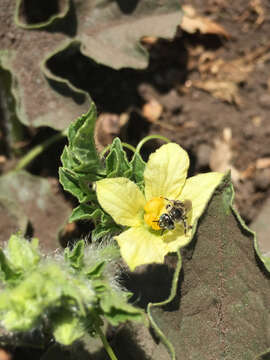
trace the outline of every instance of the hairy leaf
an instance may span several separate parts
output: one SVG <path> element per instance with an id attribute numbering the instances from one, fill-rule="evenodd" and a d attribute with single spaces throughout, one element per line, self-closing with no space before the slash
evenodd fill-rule
<path id="1" fill-rule="evenodd" d="M 73 268 L 80 270 L 83 267 L 84 263 L 84 245 L 85 245 L 83 240 L 79 240 L 74 246 L 72 250 L 71 250 L 67 247 L 64 252 L 65 258 Z"/>

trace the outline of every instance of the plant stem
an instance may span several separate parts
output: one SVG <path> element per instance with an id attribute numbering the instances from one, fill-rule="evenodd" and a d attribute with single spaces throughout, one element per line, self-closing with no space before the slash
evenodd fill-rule
<path id="1" fill-rule="evenodd" d="M 118 360 L 106 338 L 100 326 L 96 325 L 96 330 L 100 338 L 101 339 L 105 349 L 111 360 Z"/>
<path id="2" fill-rule="evenodd" d="M 136 152 L 136 151 L 135 147 L 134 147 L 128 143 L 122 142 L 122 146 L 125 147 L 130 150 L 134 153 Z"/>
<path id="3" fill-rule="evenodd" d="M 151 313 L 151 311 L 152 307 L 156 307 L 163 306 L 169 303 L 174 299 L 176 295 L 179 277 L 182 265 L 182 260 L 180 252 L 178 249 L 177 254 L 178 260 L 174 273 L 172 282 L 171 291 L 169 296 L 166 300 L 156 303 L 148 303 L 147 309 L 147 313 L 151 324 L 156 333 L 166 347 L 171 356 L 171 360 L 176 360 L 176 357 L 174 348 L 172 344 L 166 337 L 154 319 Z"/>
<path id="4" fill-rule="evenodd" d="M 14 170 L 16 171 L 20 170 L 24 168 L 30 163 L 39 155 L 54 143 L 67 136 L 65 132 L 61 132 L 56 134 L 39 145 L 35 147 L 24 156 L 17 164 L 17 165 Z"/>
<path id="5" fill-rule="evenodd" d="M 139 153 L 140 153 L 140 151 L 142 147 L 146 142 L 151 140 L 158 139 L 163 140 L 165 142 L 169 143 L 170 141 L 169 139 L 161 135 L 150 135 L 148 136 L 147 136 L 141 140 L 138 144 L 136 148 L 136 152 Z"/>

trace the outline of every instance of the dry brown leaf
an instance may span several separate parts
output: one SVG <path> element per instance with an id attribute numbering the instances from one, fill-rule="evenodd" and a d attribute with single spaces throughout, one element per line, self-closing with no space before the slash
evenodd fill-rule
<path id="1" fill-rule="evenodd" d="M 268 44 L 261 46 L 241 57 L 228 62 L 220 58 L 214 58 L 213 53 L 207 53 L 205 56 L 201 55 L 198 62 L 198 68 L 201 75 L 201 80 L 193 81 L 192 85 L 197 88 L 204 90 L 212 94 L 216 98 L 230 103 L 234 103 L 239 106 L 243 103 L 238 92 L 239 88 L 238 87 L 239 83 L 244 82 L 257 63 L 266 61 L 268 55 L 270 50 L 270 42 Z"/>
<path id="2" fill-rule="evenodd" d="M 151 99 L 150 101 L 145 104 L 144 105 L 142 109 L 142 115 L 150 122 L 156 122 L 160 117 L 162 113 L 163 109 L 162 105 L 156 100 L 155 99 Z"/>
<path id="3" fill-rule="evenodd" d="M 242 104 L 241 100 L 238 94 L 238 88 L 236 84 L 234 82 L 230 81 L 221 81 L 213 79 L 209 79 L 211 80 L 201 81 L 195 81 L 191 84 L 195 87 L 199 89 L 204 90 L 210 93 L 216 98 L 230 103 L 234 103 L 239 106 Z"/>
<path id="4" fill-rule="evenodd" d="M 206 17 L 200 16 L 192 6 L 188 5 L 183 5 L 182 8 L 183 12 L 184 12 L 180 26 L 182 30 L 183 30 L 191 34 L 195 33 L 198 31 L 202 34 L 212 34 L 219 35 L 223 36 L 228 39 L 231 35 L 220 25 L 211 20 Z"/>
<path id="5" fill-rule="evenodd" d="M 211 151 L 209 164 L 212 171 L 215 171 L 225 173 L 230 170 L 231 172 L 232 181 L 235 183 L 238 183 L 240 176 L 239 172 L 231 163 L 233 154 L 231 149 L 232 137 L 232 133 L 230 128 L 225 128 L 221 138 L 216 138 L 214 141 L 214 147 L 212 151 Z"/>

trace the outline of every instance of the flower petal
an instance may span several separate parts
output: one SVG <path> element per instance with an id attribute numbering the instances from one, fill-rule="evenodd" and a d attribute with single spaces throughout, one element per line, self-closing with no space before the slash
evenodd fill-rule
<path id="1" fill-rule="evenodd" d="M 191 239 L 191 236 L 192 230 L 190 229 L 185 236 L 184 232 L 184 228 L 179 226 L 177 226 L 175 230 L 169 232 L 163 236 L 164 243 L 166 246 L 166 252 L 168 253 L 172 252 L 176 252 L 178 249 L 183 247 L 189 243 Z"/>
<path id="2" fill-rule="evenodd" d="M 200 217 L 204 210 L 213 193 L 216 188 L 221 182 L 224 176 L 224 174 L 216 172 L 208 172 L 210 173 L 201 174 L 191 177 L 187 179 L 185 185 L 179 198 L 181 201 L 187 200 L 191 200 L 191 210 L 192 208 L 191 217 L 189 220 L 189 225 L 192 225 L 196 219 Z"/>
<path id="3" fill-rule="evenodd" d="M 123 258 L 131 270 L 133 271 L 137 266 L 150 263 L 163 263 L 166 253 L 166 248 L 164 243 L 160 235 L 152 233 L 146 227 L 140 226 L 142 227 L 132 228 L 126 231 L 115 237 L 120 247 L 120 251 Z"/>
<path id="4" fill-rule="evenodd" d="M 210 172 L 212 173 L 201 174 L 187 179 L 179 199 L 183 201 L 190 200 L 191 206 L 187 213 L 187 226 L 194 226 L 195 221 L 201 216 L 216 187 L 220 184 L 225 174 L 214 172 Z M 180 224 L 176 224 L 176 229 L 167 233 L 163 237 L 164 242 L 166 245 L 166 251 L 167 253 L 176 251 L 180 248 L 188 244 L 191 240 L 192 228 L 188 229 L 186 236 L 184 233 L 184 228 L 182 223 L 178 223 Z"/>
<path id="5" fill-rule="evenodd" d="M 169 198 L 176 199 L 179 195 L 185 182 L 189 165 L 189 158 L 187 152 L 175 143 L 170 143 L 160 147 L 155 153 L 151 154 L 148 161 L 144 172 L 145 188 L 145 192 L 146 200 L 150 200 L 151 198 L 160 196 Z"/>
<path id="6" fill-rule="evenodd" d="M 110 178 L 101 180 L 96 183 L 96 191 L 98 200 L 102 208 L 113 218 L 116 223 L 126 226 L 138 226 L 142 223 L 143 219 L 143 208 L 146 202 L 144 196 L 136 184 L 129 180 L 130 179 L 119 177 L 121 178 Z"/>

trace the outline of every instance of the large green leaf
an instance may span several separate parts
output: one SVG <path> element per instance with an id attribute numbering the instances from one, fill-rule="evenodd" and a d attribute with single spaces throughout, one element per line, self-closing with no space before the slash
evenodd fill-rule
<path id="1" fill-rule="evenodd" d="M 258 255 L 263 262 L 267 270 L 270 272 L 270 225 L 269 221 L 270 215 L 270 199 L 268 199 L 264 205 L 258 216 L 252 224 L 251 227 L 256 233 L 255 246 Z"/>
<path id="2" fill-rule="evenodd" d="M 65 201 L 62 195 L 53 191 L 48 180 L 30 174 L 24 171 L 10 173 L 0 177 L 0 195 L 1 203 L 4 212 L 5 207 L 9 211 L 12 202 L 14 209 L 15 203 L 17 208 L 16 216 L 22 216 L 22 221 L 17 220 L 17 229 L 1 227 L 2 233 L 5 229 L 4 237 L 6 242 L 14 230 L 20 230 L 24 233 L 26 229 L 24 224 L 25 222 L 25 217 L 29 220 L 35 236 L 39 236 L 43 249 L 52 250 L 60 246 L 57 240 L 58 233 L 65 224 L 70 213 L 70 207 Z"/>
<path id="3" fill-rule="evenodd" d="M 0 66 L 10 72 L 12 76 L 12 86 L 11 90 L 16 100 L 16 112 L 19 118 L 24 124 L 36 127 L 46 125 L 61 130 L 67 127 L 70 122 L 81 114 L 86 112 L 89 104 L 89 97 L 85 92 L 75 87 L 67 80 L 56 76 L 48 67 L 49 61 L 63 51 L 76 45 L 84 55 L 98 62 L 115 68 L 128 67 L 143 68 L 147 66 L 148 60 L 147 52 L 140 44 L 140 39 L 145 35 L 149 35 L 170 38 L 174 36 L 181 14 L 178 0 L 170 0 L 163 2 L 156 0 L 127 1 L 81 0 L 72 1 L 72 8 L 67 14 L 67 2 L 62 0 L 60 11 L 44 22 L 32 24 L 27 24 L 21 17 L 21 9 L 23 0 L 18 0 L 16 9 L 16 0 L 0 0 L 0 47 L 1 51 L 0 60 Z M 45 24 L 50 31 L 43 31 Z M 14 20 L 15 12 L 17 24 Z M 63 60 L 63 69 L 66 65 Z"/>
<path id="4" fill-rule="evenodd" d="M 158 37 L 169 38 L 173 37 L 176 31 L 176 27 L 180 22 L 181 18 L 180 5 L 178 0 L 168 0 L 162 2 L 158 0 L 124 1 L 111 1 L 97 0 L 94 7 L 92 0 L 76 1 L 74 3 L 79 5 L 77 7 L 79 22 L 77 39 L 81 40 L 81 52 L 85 55 L 90 57 L 101 63 L 117 69 L 124 67 L 145 68 L 149 59 L 147 53 L 138 41 L 144 36 L 149 35 Z"/>
<path id="5" fill-rule="evenodd" d="M 241 359 L 252 360 L 259 354 L 267 350 L 270 345 L 269 333 L 270 327 L 269 317 L 270 291 L 270 279 L 261 270 L 262 265 L 254 253 L 254 234 L 240 223 L 240 218 L 230 205 L 234 194 L 228 179 L 214 196 L 203 218 L 200 222 L 196 236 L 188 247 L 183 253 L 183 265 L 179 288 L 172 307 L 152 307 L 151 313 L 155 322 L 174 346 L 177 359 L 207 360 L 214 359 Z M 153 359 L 157 359 L 158 347 L 153 355 Z"/>

